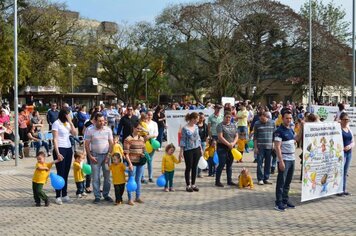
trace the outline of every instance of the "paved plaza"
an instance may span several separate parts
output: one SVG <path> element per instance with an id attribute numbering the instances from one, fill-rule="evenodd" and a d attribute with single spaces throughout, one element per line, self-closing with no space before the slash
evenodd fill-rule
<path id="1" fill-rule="evenodd" d="M 19 167 L 14 167 L 14 161 L 0 162 L 0 235 L 141 235 L 249 235 L 356 235 L 356 196 L 342 197 L 333 196 L 301 204 L 300 200 L 301 186 L 299 179 L 300 166 L 298 162 L 291 190 L 291 200 L 297 204 L 297 208 L 288 210 L 284 212 L 278 212 L 274 210 L 275 189 L 276 175 L 272 176 L 273 185 L 256 185 L 255 190 L 241 190 L 230 187 L 218 188 L 214 187 L 214 179 L 204 174 L 204 178 L 197 179 L 197 184 L 200 188 L 199 192 L 189 193 L 185 191 L 184 176 L 184 163 L 177 165 L 174 182 L 177 192 L 164 192 L 154 184 L 143 185 L 142 192 L 142 198 L 146 203 L 133 206 L 125 205 L 115 206 L 106 202 L 102 202 L 98 205 L 94 205 L 92 193 L 83 199 L 75 199 L 75 186 L 72 170 L 69 179 L 69 195 L 74 201 L 60 206 L 54 203 L 55 194 L 49 182 L 44 188 L 51 200 L 50 207 L 34 207 L 31 185 L 36 158 L 27 158 L 20 161 Z M 233 163 L 233 175 L 236 182 L 238 174 L 242 167 L 248 167 L 255 180 L 256 166 L 252 161 L 254 156 L 250 153 L 245 155 L 244 163 Z M 161 159 L 163 152 L 157 152 L 154 157 L 154 178 L 160 175 Z M 352 164 L 349 177 L 349 191 L 355 193 L 356 182 L 355 178 L 356 168 Z M 110 194 L 114 197 L 113 187 Z M 126 191 L 123 200 L 127 200 Z M 55 173 L 55 166 L 51 169 Z M 47 161 L 53 160 L 50 156 Z"/>

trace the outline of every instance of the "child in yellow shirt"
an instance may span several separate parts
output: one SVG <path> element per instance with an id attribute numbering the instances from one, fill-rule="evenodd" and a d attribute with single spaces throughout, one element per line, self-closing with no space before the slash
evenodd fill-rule
<path id="1" fill-rule="evenodd" d="M 111 155 L 115 155 L 113 154 L 118 153 L 122 156 L 124 156 L 124 154 L 122 146 L 119 142 L 119 136 L 115 135 L 113 139 L 113 147 Z"/>
<path id="2" fill-rule="evenodd" d="M 214 177 L 215 173 L 215 164 L 213 160 L 213 157 L 216 150 L 216 140 L 211 138 L 211 139 L 208 140 L 208 145 L 205 150 L 204 153 L 204 158 L 207 160 L 209 168 L 208 172 L 208 176 L 210 177 Z"/>
<path id="3" fill-rule="evenodd" d="M 240 134 L 239 132 L 239 138 L 237 142 L 237 149 L 242 155 L 242 157 L 246 146 L 248 142 L 248 140 L 246 138 L 246 134 L 245 132 L 241 132 Z M 236 162 L 243 162 L 242 159 L 239 161 Z"/>
<path id="4" fill-rule="evenodd" d="M 175 146 L 172 144 L 170 144 L 166 146 L 165 151 L 166 152 L 162 160 L 162 173 L 165 175 L 166 183 L 164 190 L 166 192 L 170 191 L 172 192 L 176 191 L 173 188 L 173 180 L 174 176 L 175 164 L 177 164 L 181 162 L 181 160 L 178 160 L 173 154 L 175 150 Z M 169 185 L 169 190 L 168 188 Z"/>
<path id="5" fill-rule="evenodd" d="M 82 198 L 82 197 L 87 195 L 84 191 L 84 184 L 85 180 L 84 175 L 82 169 L 84 159 L 84 155 L 82 152 L 76 151 L 74 154 L 74 161 L 73 166 L 74 178 L 76 185 L 77 189 L 76 194 L 77 198 Z"/>
<path id="6" fill-rule="evenodd" d="M 242 168 L 242 170 L 239 176 L 239 186 L 240 190 L 242 188 L 246 188 L 253 189 L 254 187 L 251 175 L 249 173 L 248 169 Z"/>
<path id="7" fill-rule="evenodd" d="M 53 164 L 57 163 L 63 160 L 64 159 L 60 156 L 56 160 L 49 163 L 45 163 L 45 159 L 46 155 L 43 151 L 39 151 L 36 157 L 37 158 L 37 162 L 35 168 L 36 168 L 32 179 L 32 186 L 36 207 L 40 207 L 41 205 L 41 199 L 45 202 L 45 206 L 49 206 L 49 202 L 48 197 L 43 190 L 43 186 L 47 181 L 49 174 L 49 172 Z"/>
<path id="8" fill-rule="evenodd" d="M 115 205 L 118 205 L 123 203 L 123 199 L 122 198 L 125 188 L 126 179 L 125 178 L 125 171 L 126 167 L 123 162 L 122 155 L 119 153 L 114 153 L 112 156 L 112 162 L 109 168 L 111 168 L 110 169 L 112 173 L 112 181 L 114 186 L 115 192 Z"/>

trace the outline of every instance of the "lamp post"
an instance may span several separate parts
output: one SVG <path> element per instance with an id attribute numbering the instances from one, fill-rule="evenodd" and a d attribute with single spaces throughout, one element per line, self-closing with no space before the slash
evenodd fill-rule
<path id="1" fill-rule="evenodd" d="M 78 65 L 74 64 L 68 64 L 68 67 L 72 68 L 71 69 L 71 86 L 72 100 L 72 104 L 70 105 L 74 106 L 74 100 L 73 95 L 74 91 L 73 86 L 73 80 L 74 68 Z"/>
<path id="2" fill-rule="evenodd" d="M 126 91 L 128 88 L 128 84 L 124 84 L 123 87 L 124 91 L 125 101 L 127 104 L 127 100 Z"/>
<path id="3" fill-rule="evenodd" d="M 151 70 L 147 68 L 143 69 L 142 68 L 142 72 L 146 73 L 145 74 L 145 99 L 147 103 L 148 101 L 148 96 L 147 81 L 147 72 L 150 72 Z"/>
<path id="4" fill-rule="evenodd" d="M 313 1 L 309 0 L 309 87 L 308 102 L 309 112 L 311 112 L 311 107 L 312 101 L 311 101 L 312 83 L 312 2 Z"/>
<path id="5" fill-rule="evenodd" d="M 15 122 L 15 166 L 18 166 L 19 158 L 19 141 L 18 112 L 18 56 L 18 50 L 17 52 L 18 46 L 17 41 L 18 37 L 17 30 L 17 0 L 14 0 L 14 105 L 15 119 L 14 124 Z"/>

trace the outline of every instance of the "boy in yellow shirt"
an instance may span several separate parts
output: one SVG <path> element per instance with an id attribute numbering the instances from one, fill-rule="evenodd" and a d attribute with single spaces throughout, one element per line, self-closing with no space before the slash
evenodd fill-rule
<path id="1" fill-rule="evenodd" d="M 181 162 L 180 158 L 179 161 L 173 154 L 175 150 L 175 146 L 172 144 L 168 144 L 165 149 L 166 153 L 163 157 L 162 162 L 162 173 L 165 175 L 166 183 L 164 190 L 166 192 L 170 191 L 172 192 L 176 191 L 173 188 L 173 178 L 174 176 L 175 164 L 177 164 Z M 169 185 L 169 190 L 168 188 Z"/>
<path id="2" fill-rule="evenodd" d="M 115 192 L 115 205 L 118 205 L 123 203 L 123 199 L 122 198 L 125 188 L 126 179 L 125 178 L 125 171 L 126 167 L 123 162 L 122 155 L 119 153 L 114 153 L 112 156 L 112 162 L 109 168 L 111 168 L 110 169 L 112 173 L 112 181 L 114 186 Z"/>
<path id="3" fill-rule="evenodd" d="M 248 169 L 243 168 L 239 176 L 239 186 L 240 190 L 242 188 L 246 188 L 253 189 L 254 187 L 251 175 L 249 173 Z"/>
<path id="4" fill-rule="evenodd" d="M 237 149 L 242 155 L 242 157 L 246 146 L 248 142 L 246 138 L 246 134 L 245 132 L 241 132 L 240 134 L 239 132 L 239 137 L 237 143 Z M 236 162 L 243 162 L 242 159 L 239 161 Z"/>
<path id="5" fill-rule="evenodd" d="M 84 154 L 81 152 L 77 151 L 74 155 L 74 160 L 75 158 L 73 165 L 74 178 L 77 188 L 76 194 L 77 198 L 82 198 L 82 197 L 87 195 L 84 191 L 84 182 L 85 180 L 84 175 L 82 171 L 82 169 L 84 158 Z"/>
<path id="6" fill-rule="evenodd" d="M 124 152 L 122 146 L 119 142 L 119 136 L 115 135 L 113 139 L 113 147 L 111 155 L 115 155 L 113 154 L 118 153 L 122 156 L 124 156 Z"/>
<path id="7" fill-rule="evenodd" d="M 49 202 L 48 197 L 43 190 L 43 186 L 47 181 L 50 172 L 49 172 L 53 164 L 57 163 L 63 160 L 64 159 L 60 156 L 56 160 L 49 163 L 45 163 L 45 159 L 46 155 L 43 151 L 39 151 L 36 157 L 37 158 L 37 162 L 35 168 L 36 168 L 33 177 L 32 182 L 32 186 L 36 207 L 40 207 L 41 205 L 41 199 L 45 202 L 45 206 L 49 206 Z"/>
<path id="8" fill-rule="evenodd" d="M 208 176 L 210 177 L 214 177 L 215 173 L 215 164 L 213 158 L 214 154 L 216 150 L 216 140 L 212 138 L 208 140 L 208 146 L 206 148 L 204 152 L 204 157 L 207 161 L 209 166 Z"/>

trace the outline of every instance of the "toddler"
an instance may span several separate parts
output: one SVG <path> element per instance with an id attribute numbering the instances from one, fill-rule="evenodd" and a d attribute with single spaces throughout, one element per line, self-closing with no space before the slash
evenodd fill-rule
<path id="1" fill-rule="evenodd" d="M 124 156 L 124 154 L 122 146 L 119 141 L 119 136 L 115 135 L 113 139 L 113 147 L 111 155 L 115 155 L 113 154 L 118 153 L 122 156 Z"/>
<path id="2" fill-rule="evenodd" d="M 216 140 L 211 138 L 211 139 L 208 140 L 208 145 L 204 152 L 204 158 L 207 160 L 209 168 L 208 175 L 210 177 L 214 177 L 215 173 L 215 164 L 213 160 L 213 157 L 216 150 Z"/>
<path id="3" fill-rule="evenodd" d="M 84 191 L 84 184 L 85 180 L 84 175 L 82 171 L 82 168 L 84 159 L 84 155 L 82 152 L 76 151 L 74 154 L 74 161 L 73 166 L 74 178 L 77 188 L 76 194 L 77 198 L 82 198 L 82 197 L 87 195 Z"/>
<path id="4" fill-rule="evenodd" d="M 175 146 L 172 144 L 170 144 L 166 146 L 165 151 L 166 152 L 162 160 L 162 173 L 165 175 L 166 183 L 164 190 L 166 192 L 170 191 L 173 192 L 174 192 L 173 185 L 173 181 L 175 165 L 176 164 L 180 163 L 181 162 L 180 158 L 179 161 L 173 154 L 175 150 Z M 169 186 L 169 190 L 168 188 Z"/>
<path id="5" fill-rule="evenodd" d="M 40 207 L 41 205 L 41 199 L 45 202 L 45 206 L 49 206 L 49 202 L 48 197 L 43 190 L 43 186 L 47 181 L 49 174 L 49 172 L 53 164 L 57 163 L 63 160 L 61 156 L 57 159 L 54 161 L 47 163 L 45 161 L 46 156 L 44 152 L 40 151 L 41 152 L 38 152 L 36 156 L 37 160 L 36 167 L 33 177 L 32 182 L 32 186 L 36 207 Z"/>
<path id="6" fill-rule="evenodd" d="M 240 189 L 242 188 L 246 188 L 253 189 L 254 187 L 251 175 L 249 173 L 248 169 L 244 168 L 243 167 L 239 176 L 239 185 L 238 185 Z"/>
<path id="7" fill-rule="evenodd" d="M 246 134 L 245 132 L 241 132 L 240 134 L 239 132 L 239 137 L 237 143 L 237 149 L 242 155 L 243 156 L 244 151 L 248 142 L 246 138 Z M 242 159 L 239 161 L 236 162 L 243 162 Z"/>
<path id="8" fill-rule="evenodd" d="M 112 181 L 114 186 L 115 192 L 115 205 L 119 205 L 123 203 L 123 199 L 122 198 L 125 188 L 126 179 L 125 178 L 125 172 L 126 166 L 124 165 L 122 155 L 119 153 L 114 153 L 112 156 L 112 161 L 110 167 L 110 169 L 112 173 Z"/>

